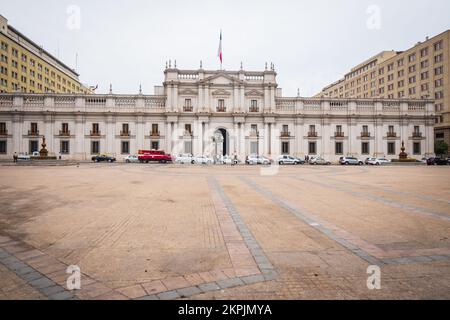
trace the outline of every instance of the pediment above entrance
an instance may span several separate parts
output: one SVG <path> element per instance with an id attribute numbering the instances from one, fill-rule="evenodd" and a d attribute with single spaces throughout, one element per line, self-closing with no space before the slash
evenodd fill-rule
<path id="1" fill-rule="evenodd" d="M 213 85 L 230 85 L 237 82 L 238 83 L 243 83 L 237 78 L 232 76 L 225 73 L 218 73 L 218 74 L 208 77 L 201 81 L 199 82 L 201 83 Z"/>

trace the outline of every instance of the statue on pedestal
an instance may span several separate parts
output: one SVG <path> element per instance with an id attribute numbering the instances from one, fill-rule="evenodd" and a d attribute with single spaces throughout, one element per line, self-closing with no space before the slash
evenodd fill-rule
<path id="1" fill-rule="evenodd" d="M 405 152 L 404 141 L 402 141 L 401 153 L 399 155 L 399 159 L 402 160 L 406 160 L 408 158 L 408 154 Z"/>
<path id="2" fill-rule="evenodd" d="M 47 158 L 48 156 L 48 150 L 46 148 L 46 140 L 44 135 L 43 137 L 43 141 L 41 145 L 42 147 L 40 151 L 39 152 L 41 158 Z"/>

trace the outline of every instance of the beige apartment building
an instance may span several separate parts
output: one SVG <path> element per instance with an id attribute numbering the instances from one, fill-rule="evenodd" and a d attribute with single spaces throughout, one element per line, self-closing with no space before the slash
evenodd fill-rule
<path id="1" fill-rule="evenodd" d="M 427 39 L 423 42 L 419 42 L 411 48 L 404 51 L 384 51 L 356 66 L 341 79 L 323 89 L 316 97 L 339 98 L 401 99 L 405 98 L 412 99 L 435 99 L 434 107 L 437 114 L 435 126 L 435 140 L 445 140 L 450 146 L 450 29 L 438 35 Z"/>
<path id="2" fill-rule="evenodd" d="M 85 93 L 93 93 L 89 87 L 82 84 L 79 80 L 79 75 L 75 71 L 53 56 L 13 27 L 9 25 L 7 19 L 0 15 L 0 93 L 12 93 L 16 92 L 29 93 L 62 93 L 66 94 Z"/>

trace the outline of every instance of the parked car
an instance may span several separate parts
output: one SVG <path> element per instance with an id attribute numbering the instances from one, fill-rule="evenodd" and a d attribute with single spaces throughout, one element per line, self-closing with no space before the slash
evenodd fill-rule
<path id="1" fill-rule="evenodd" d="M 360 160 L 354 157 L 340 157 L 339 162 L 342 165 L 362 165 L 364 164 L 363 161 Z"/>
<path id="2" fill-rule="evenodd" d="M 444 159 L 436 157 L 432 157 L 427 160 L 427 165 L 450 165 L 450 163 L 449 159 Z"/>
<path id="3" fill-rule="evenodd" d="M 312 165 L 331 165 L 331 162 L 326 160 L 321 157 L 313 157 L 315 158 L 311 158 L 309 162 Z"/>
<path id="4" fill-rule="evenodd" d="M 367 166 L 369 163 L 369 161 L 372 161 L 376 159 L 377 158 L 371 157 L 367 158 L 366 158 L 364 162 Z"/>
<path id="5" fill-rule="evenodd" d="M 374 165 L 381 165 L 386 164 L 391 162 L 391 161 L 385 158 L 373 158 L 367 162 L 369 163 L 367 164 Z"/>
<path id="6" fill-rule="evenodd" d="M 180 164 L 194 164 L 194 156 L 193 158 L 192 154 L 179 154 L 175 159 L 175 163 Z"/>
<path id="7" fill-rule="evenodd" d="M 272 162 L 272 160 L 266 157 L 254 154 L 250 154 L 252 155 L 247 156 L 246 160 L 246 164 L 253 165 L 257 164 L 270 165 Z"/>
<path id="8" fill-rule="evenodd" d="M 165 154 L 165 152 L 161 150 L 139 150 L 138 153 L 138 158 L 141 163 L 157 162 L 162 163 L 172 162 L 172 156 L 169 154 Z"/>
<path id="9" fill-rule="evenodd" d="M 17 159 L 20 161 L 26 161 L 31 160 L 31 156 L 26 153 L 23 153 L 19 154 Z"/>
<path id="10" fill-rule="evenodd" d="M 282 155 L 278 157 L 277 161 L 279 165 L 290 164 L 295 165 L 304 164 L 305 162 L 304 160 L 288 155 Z"/>
<path id="11" fill-rule="evenodd" d="M 239 159 L 234 159 L 234 157 L 230 156 L 224 156 L 222 159 L 222 164 L 226 165 L 230 165 L 235 164 L 235 165 L 241 162 Z"/>
<path id="12" fill-rule="evenodd" d="M 214 162 L 213 158 L 204 155 L 200 155 L 195 157 L 194 156 L 194 160 L 193 158 L 195 164 L 205 164 L 210 165 L 214 163 Z"/>
<path id="13" fill-rule="evenodd" d="M 104 154 L 99 154 L 101 155 L 96 155 L 91 158 L 93 162 L 101 162 L 106 161 L 104 162 L 109 162 L 111 163 L 116 161 L 116 158 L 112 156 Z"/>
<path id="14" fill-rule="evenodd" d="M 136 155 L 127 155 L 124 159 L 125 162 L 128 163 L 134 163 L 139 162 L 138 156 Z"/>

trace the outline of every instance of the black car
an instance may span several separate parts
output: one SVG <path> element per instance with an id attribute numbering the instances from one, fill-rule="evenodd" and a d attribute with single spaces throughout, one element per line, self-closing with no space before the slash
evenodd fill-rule
<path id="1" fill-rule="evenodd" d="M 431 158 L 427 159 L 427 165 L 450 165 L 450 161 L 447 159 L 437 158 Z"/>
<path id="2" fill-rule="evenodd" d="M 92 157 L 92 161 L 97 162 L 101 162 L 105 161 L 107 162 L 111 162 L 111 163 L 116 161 L 116 158 L 111 156 L 105 155 L 97 155 Z"/>

